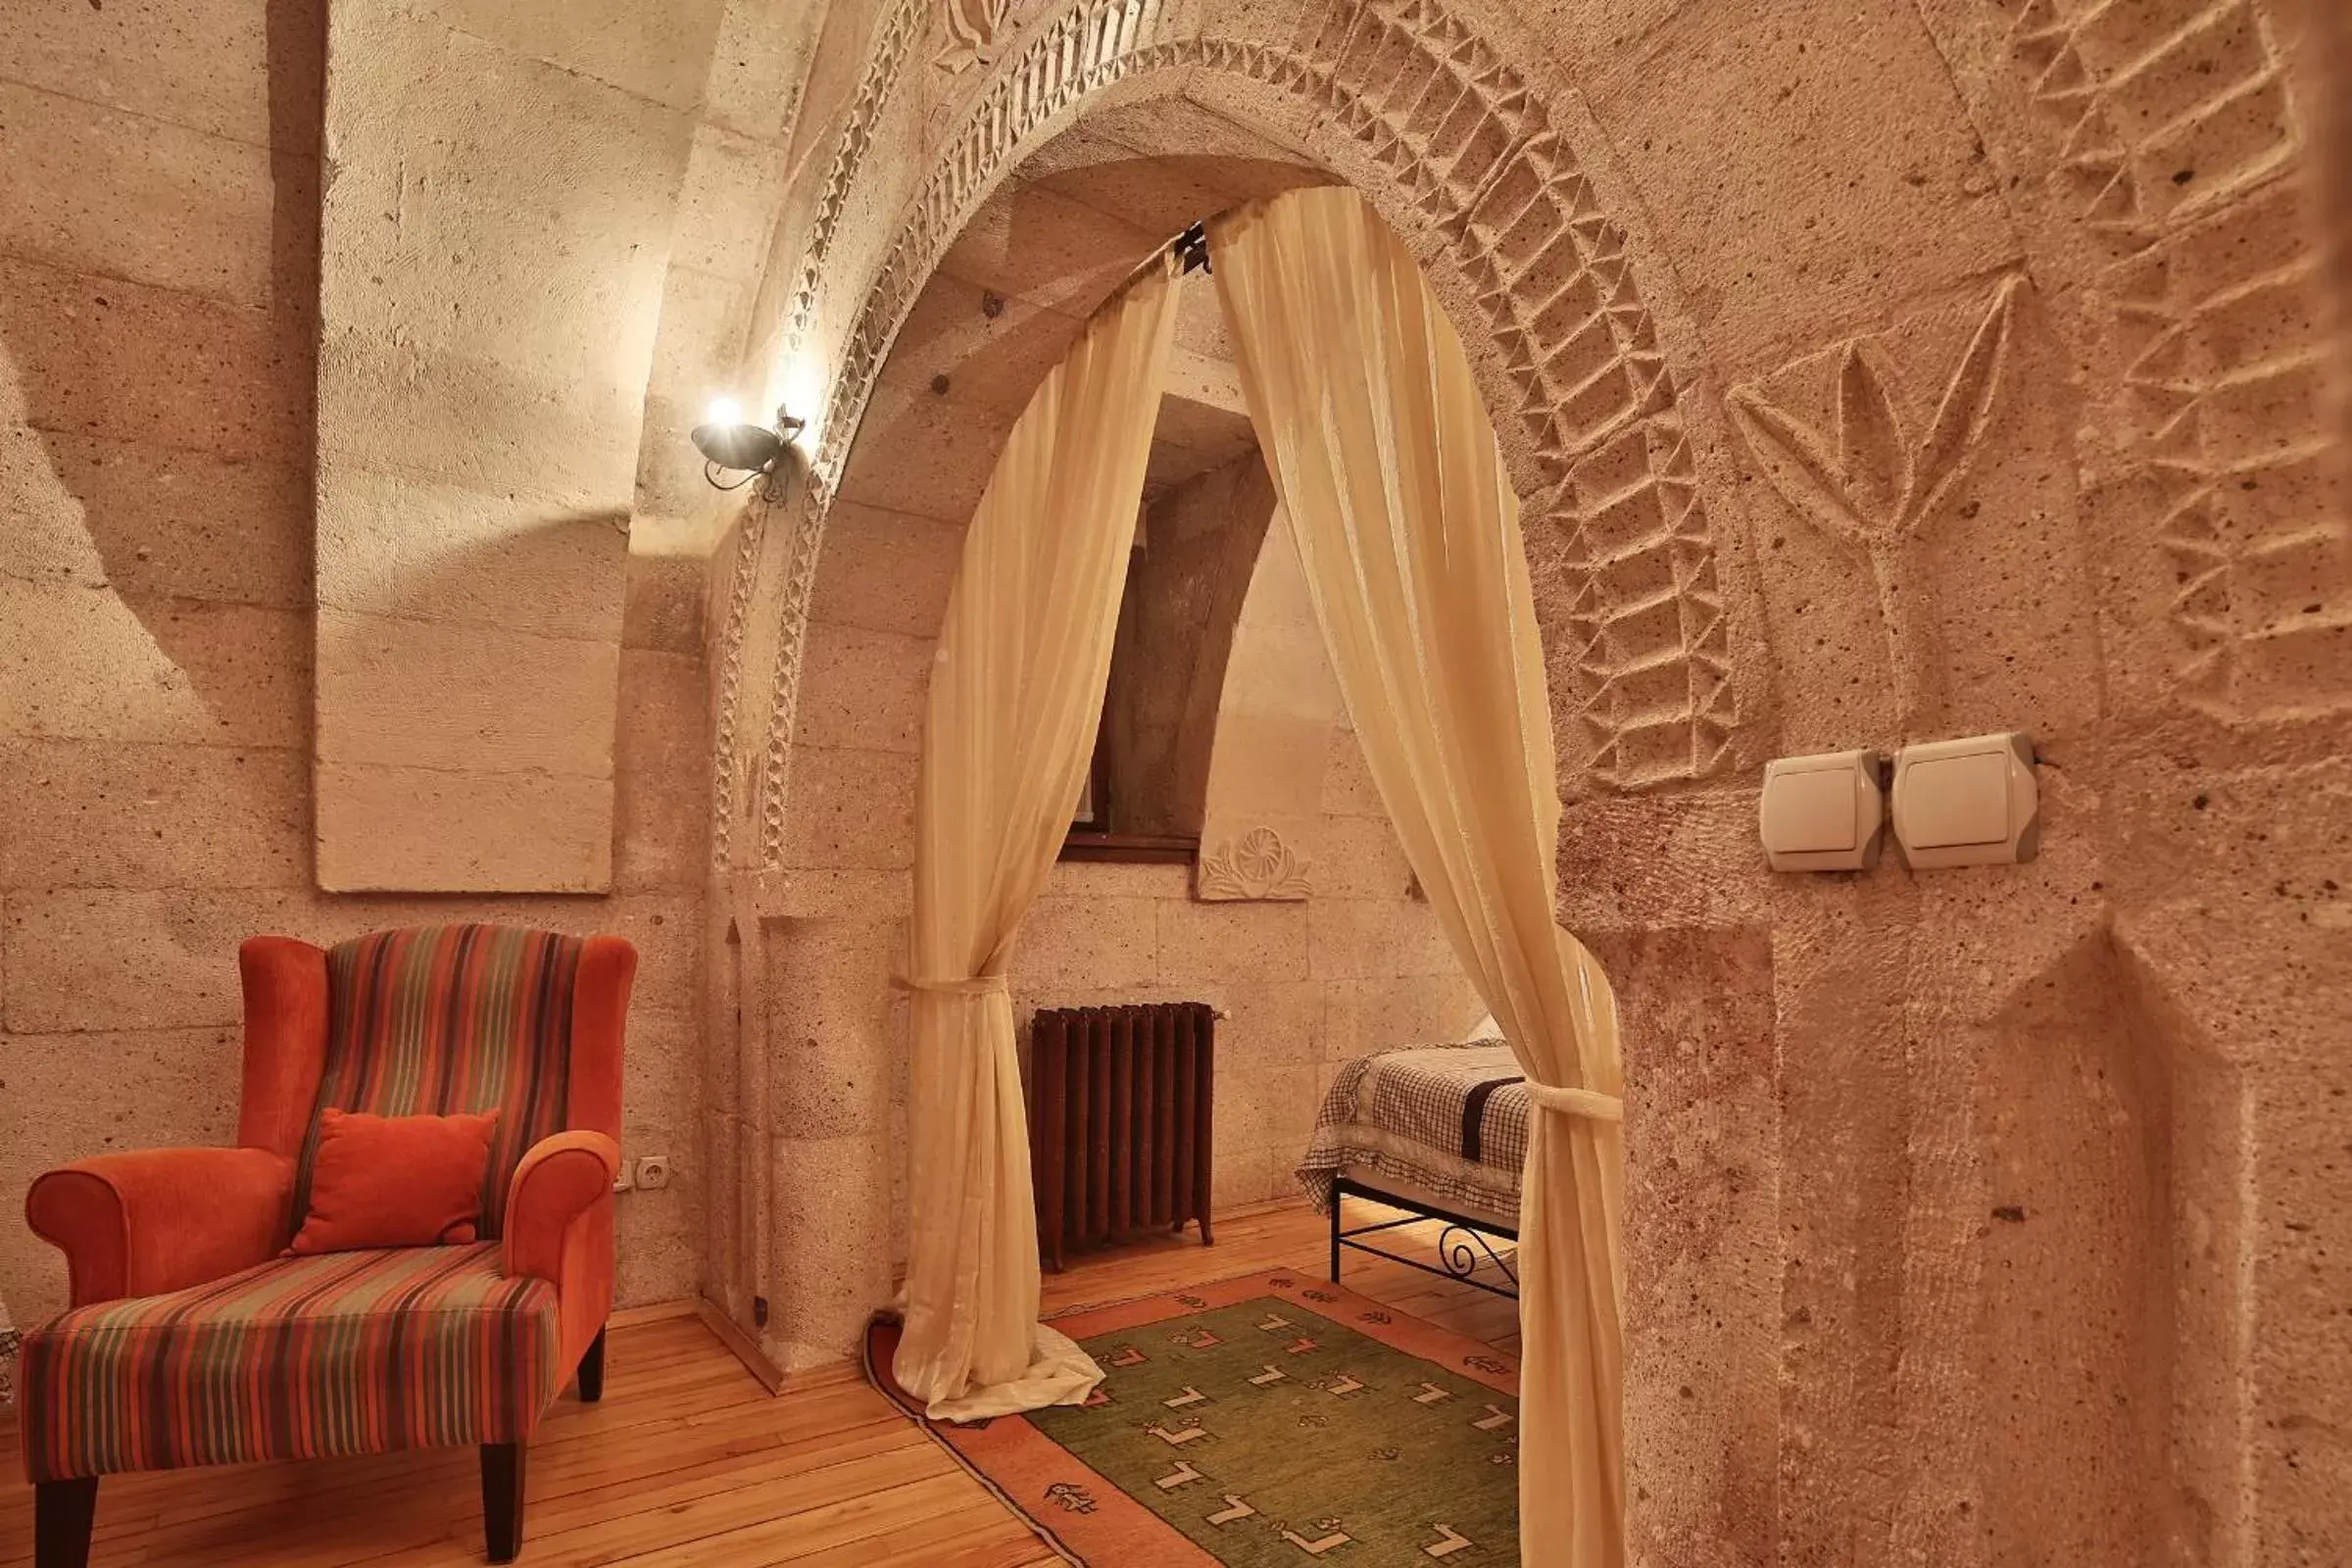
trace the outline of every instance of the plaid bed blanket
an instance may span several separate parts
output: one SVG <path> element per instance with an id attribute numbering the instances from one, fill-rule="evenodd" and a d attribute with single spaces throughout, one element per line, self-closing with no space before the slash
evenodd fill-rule
<path id="1" fill-rule="evenodd" d="M 1329 1211 L 1335 1176 L 1344 1168 L 1356 1178 L 1388 1176 L 1474 1211 L 1517 1221 L 1521 1170 L 1527 1145 L 1529 1101 L 1522 1073 L 1506 1042 L 1483 1040 L 1456 1045 L 1416 1046 L 1352 1059 L 1342 1068 L 1321 1107 L 1307 1153 L 1297 1168 L 1297 1178 L 1320 1210 Z"/>

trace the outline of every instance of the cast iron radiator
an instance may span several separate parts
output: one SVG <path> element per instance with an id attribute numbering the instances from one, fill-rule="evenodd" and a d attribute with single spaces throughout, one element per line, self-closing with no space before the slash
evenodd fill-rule
<path id="1" fill-rule="evenodd" d="M 1204 1003 L 1178 1003 L 1037 1011 L 1033 1020 L 1028 1104 L 1036 1208 L 1042 1260 L 1048 1269 L 1060 1270 L 1065 1250 L 1102 1244 L 1152 1228 L 1182 1229 L 1186 1221 L 1198 1221 L 1203 1246 L 1210 1244 L 1213 1039 L 1213 1012 Z"/>

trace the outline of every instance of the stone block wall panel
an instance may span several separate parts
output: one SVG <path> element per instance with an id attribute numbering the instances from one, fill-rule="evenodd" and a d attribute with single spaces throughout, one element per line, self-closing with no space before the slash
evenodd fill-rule
<path id="1" fill-rule="evenodd" d="M 129 281 L 254 306 L 268 304 L 274 274 L 269 228 L 276 195 L 267 140 L 237 141 L 141 115 L 15 82 L 0 87 L 0 122 L 8 126 L 10 157 L 0 181 L 0 244 L 13 256 L 68 269 L 93 267 Z"/>
<path id="2" fill-rule="evenodd" d="M 146 884 L 294 888 L 309 884 L 308 771 L 298 751 L 93 741 L 0 741 L 0 776 L 12 780 L 14 818 L 0 844 L 0 887 L 121 887 Z"/>
<path id="3" fill-rule="evenodd" d="M 290 462 L 305 451 L 298 432 L 311 416 L 312 394 L 288 369 L 308 370 L 311 324 L 310 309 L 284 305 L 258 311 L 221 298 L 122 279 L 84 269 L 104 265 L 109 258 L 91 257 L 71 269 L 17 259 L 0 260 L 0 331 L 10 346 L 27 424 L 38 430 L 130 445 L 191 451 L 240 461 Z M 170 381 L 146 372 L 158 342 L 176 345 Z"/>
<path id="4" fill-rule="evenodd" d="M 326 325 L 319 365 L 317 708 L 318 876 L 327 889 L 596 892 L 611 886 L 618 651 L 639 446 L 676 225 L 710 198 L 712 165 L 692 122 L 719 15 L 714 2 L 670 12 L 657 30 L 629 6 L 516 9 L 451 3 L 420 7 L 337 6 L 331 16 L 325 135 L 336 177 L 326 192 L 320 295 Z M 688 231 L 683 266 L 722 270 L 726 257 L 707 233 Z M 518 796 L 548 832 L 518 835 L 504 803 Z M 495 855 L 435 850 L 450 834 L 503 846 Z M 440 788 L 418 789 L 416 766 L 448 771 Z"/>
<path id="5" fill-rule="evenodd" d="M 670 1153 L 680 1177 L 666 1193 L 622 1198 L 621 1296 L 630 1304 L 685 1296 L 699 1276 L 700 1112 L 680 1074 L 699 1076 L 704 812 L 699 568 L 632 596 L 631 637 L 664 651 L 622 656 L 618 674 L 632 695 L 602 788 L 659 801 L 619 851 L 631 895 L 620 901 L 445 901 L 333 897 L 314 890 L 314 446 L 325 8 L 211 0 L 189 7 L 17 8 L 0 71 L 8 191 L 0 208 L 0 772 L 15 808 L 0 837 L 0 1083 L 1 1202 L 14 1205 L 41 1168 L 107 1150 L 222 1142 L 232 1136 L 240 1040 L 235 945 L 264 930 L 328 943 L 371 928 L 459 917 L 625 933 L 644 956 L 632 1020 L 624 1121 L 630 1152 Z M 582 599 L 594 599 L 564 531 L 483 540 L 442 485 L 377 490 L 337 535 L 372 545 L 403 505 L 442 543 L 474 552 L 474 571 L 436 576 L 418 563 L 331 575 L 372 611 L 408 612 L 415 592 L 480 619 L 476 574 L 507 575 L 524 632 L 576 632 Z M 0 1243 L 0 1285 L 22 1324 L 63 1301 L 61 1260 L 20 1228 Z M 532 844 L 549 817 L 505 789 L 499 838 Z M 452 774 L 406 777 L 408 811 Z M 496 851 L 494 840 L 441 839 L 453 857 Z M 611 829 L 576 846 L 580 858 L 613 854 Z M 595 571 L 642 575 L 607 545 Z M 619 623 L 618 576 L 599 612 Z"/>
<path id="6" fill-rule="evenodd" d="M 919 755 L 935 643 L 926 637 L 843 627 L 813 641 L 802 698 L 800 732 L 805 744 Z"/>
<path id="7" fill-rule="evenodd" d="M 307 617 L 298 612 L 188 599 L 119 595 L 112 589 L 0 579 L 0 601 L 14 634 L 0 648 L 0 704 L 16 733 L 57 740 L 148 742 L 173 745 L 296 748 L 308 739 L 302 701 L 309 682 Z"/>
<path id="8" fill-rule="evenodd" d="M 946 521 L 859 506 L 846 499 L 835 504 L 839 529 L 828 542 L 826 568 L 810 602 L 813 622 L 914 636 L 936 637 L 960 558 L 960 543 L 966 519 Z"/>
<path id="9" fill-rule="evenodd" d="M 1202 453 L 1176 445 L 1183 422 L 1175 411 L 1199 406 L 1165 396 L 1154 432 L 1153 457 L 1170 456 L 1176 478 L 1155 497 L 1149 474 L 1137 551 L 1130 565 L 1112 658 L 1105 729 L 1113 814 L 1119 832 L 1202 835 L 1210 795 L 1216 791 L 1216 737 L 1221 719 L 1243 710 L 1271 711 L 1297 686 L 1330 685 L 1318 646 L 1310 662 L 1272 663 L 1264 635 L 1249 630 L 1249 602 L 1263 555 L 1280 547 L 1273 543 L 1273 494 L 1244 418 L 1238 451 Z"/>

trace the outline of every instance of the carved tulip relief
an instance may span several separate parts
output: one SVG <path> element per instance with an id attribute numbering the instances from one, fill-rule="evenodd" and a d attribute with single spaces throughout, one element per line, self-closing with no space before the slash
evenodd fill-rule
<path id="1" fill-rule="evenodd" d="M 1876 335 L 1856 337 L 1827 352 L 1835 367 L 1830 409 L 1812 418 L 1785 405 L 1772 380 L 1736 386 L 1730 398 L 1735 422 L 1772 486 L 1804 517 L 1862 556 L 1870 567 L 1884 625 L 1899 721 L 1907 730 L 1935 724 L 1944 703 L 1944 672 L 1920 542 L 1953 503 L 1956 490 L 1975 464 L 1992 419 L 2010 348 L 2018 281 L 2012 277 L 1998 285 L 1964 352 L 1939 379 L 1932 407 L 1913 392 L 1887 344 Z"/>

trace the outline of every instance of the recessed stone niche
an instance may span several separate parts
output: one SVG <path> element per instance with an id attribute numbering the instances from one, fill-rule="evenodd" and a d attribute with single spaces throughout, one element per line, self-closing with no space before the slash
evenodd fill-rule
<path id="1" fill-rule="evenodd" d="M 546 59 L 432 11 L 364 3 L 331 8 L 325 129 L 335 171 L 323 202 L 318 416 L 315 706 L 318 880 L 327 890 L 603 892 L 612 883 L 613 756 L 624 580 L 648 386 L 671 239 L 703 84 L 700 65 L 664 74 L 582 20 L 550 34 Z M 698 18 L 680 17 L 686 35 L 710 38 Z"/>

